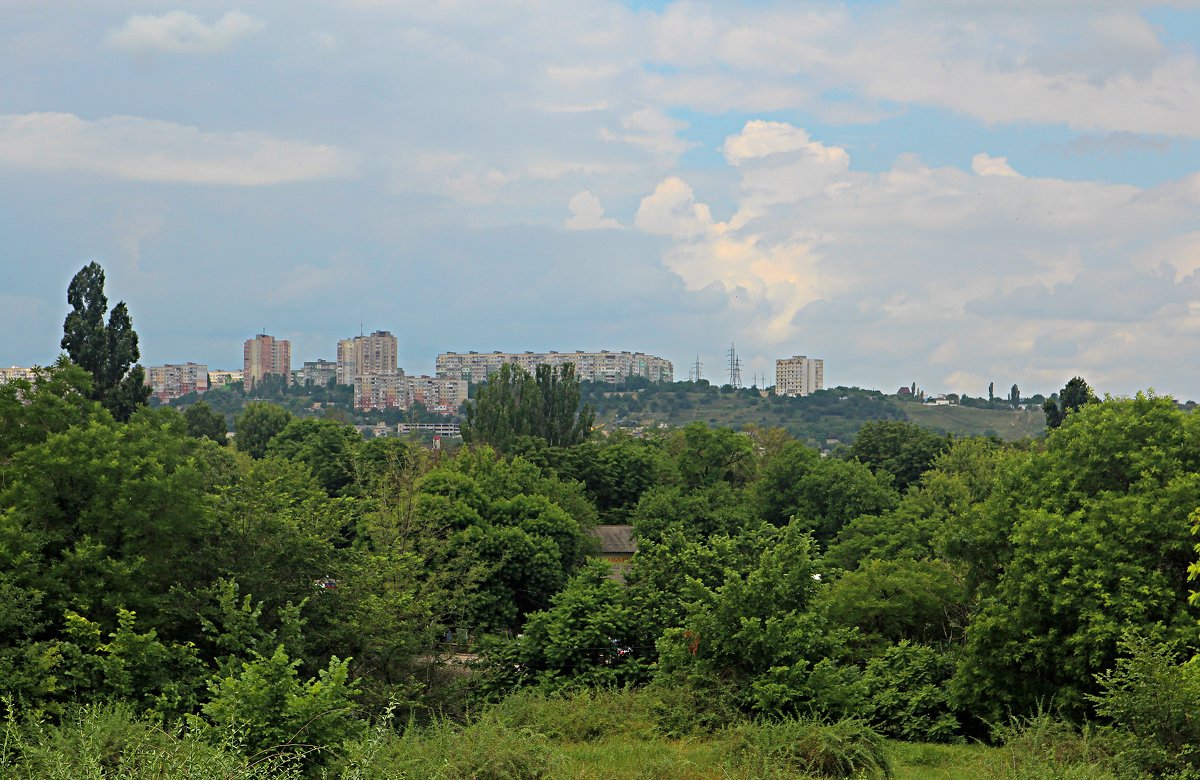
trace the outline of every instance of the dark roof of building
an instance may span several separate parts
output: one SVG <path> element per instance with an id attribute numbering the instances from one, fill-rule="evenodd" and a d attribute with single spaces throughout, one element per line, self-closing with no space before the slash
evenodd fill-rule
<path id="1" fill-rule="evenodd" d="M 592 533 L 600 542 L 600 555 L 629 554 L 637 552 L 637 543 L 633 533 L 632 525 L 597 525 L 592 529 Z"/>

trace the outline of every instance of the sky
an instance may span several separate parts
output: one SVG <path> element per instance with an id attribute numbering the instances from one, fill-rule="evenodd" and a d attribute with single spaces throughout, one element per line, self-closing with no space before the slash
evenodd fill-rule
<path id="1" fill-rule="evenodd" d="M 1099 392 L 1126 396 L 1145 389 L 1200 400 L 1200 0 L 1142 4 L 1133 0 L 902 0 L 891 2 L 701 2 L 301 0 L 146 2 L 123 0 L 2 0 L 0 24 L 0 365 L 46 364 L 58 355 L 70 276 L 93 259 L 105 268 L 109 301 L 127 301 L 146 364 L 197 361 L 216 369 L 240 367 L 242 341 L 262 331 L 292 341 L 293 363 L 335 356 L 337 339 L 381 329 L 398 335 L 402 368 L 429 374 L 439 351 L 639 350 L 672 359 L 680 379 L 699 358 L 705 379 L 727 381 L 727 349 L 736 344 L 745 384 L 758 374 L 772 384 L 776 357 L 823 357 L 826 384 L 894 390 L 913 382 L 933 393 L 1050 393 L 1080 374 Z"/>

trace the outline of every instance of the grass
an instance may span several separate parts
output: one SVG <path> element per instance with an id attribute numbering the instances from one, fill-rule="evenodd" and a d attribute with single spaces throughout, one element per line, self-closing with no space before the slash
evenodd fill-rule
<path id="1" fill-rule="evenodd" d="M 901 403 L 896 404 L 902 410 L 910 421 L 924 427 L 958 436 L 969 436 L 993 433 L 1008 442 L 1041 435 L 1045 429 L 1045 418 L 1042 412 L 995 409 L 985 409 L 957 406 L 933 406 L 915 403 Z"/>

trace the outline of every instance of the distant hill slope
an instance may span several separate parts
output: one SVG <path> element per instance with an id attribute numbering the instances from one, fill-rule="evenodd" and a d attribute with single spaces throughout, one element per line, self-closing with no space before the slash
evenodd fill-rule
<path id="1" fill-rule="evenodd" d="M 628 387 L 583 383 L 583 397 L 597 412 L 597 423 L 607 427 L 632 426 L 653 427 L 663 424 L 676 427 L 695 421 L 737 429 L 752 425 L 781 428 L 814 446 L 824 446 L 831 440 L 848 444 L 863 424 L 871 420 L 907 419 L 936 431 L 962 436 L 994 434 L 1008 441 L 1042 434 L 1045 420 L 1041 413 L 953 406 L 928 406 L 915 402 L 905 402 L 874 390 L 843 387 L 824 390 L 803 398 L 783 398 L 772 395 L 763 396 L 756 390 L 713 386 L 707 383 L 678 382 L 658 385 L 646 383 Z"/>

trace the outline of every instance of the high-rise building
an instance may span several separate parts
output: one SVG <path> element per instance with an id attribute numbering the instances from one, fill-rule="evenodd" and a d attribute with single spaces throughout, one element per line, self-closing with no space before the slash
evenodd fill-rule
<path id="1" fill-rule="evenodd" d="M 189 362 L 184 364 L 168 364 L 160 366 L 149 366 L 145 368 L 145 384 L 151 388 L 151 394 L 163 403 L 193 392 L 204 393 L 209 389 L 209 374 L 207 365 Z"/>
<path id="2" fill-rule="evenodd" d="M 266 376 L 271 374 L 283 376 L 285 384 L 291 381 L 291 359 L 290 342 L 264 334 L 260 334 L 244 342 L 244 382 L 247 390 L 255 387 Z"/>
<path id="3" fill-rule="evenodd" d="M 617 383 L 628 377 L 643 377 L 653 381 L 674 382 L 673 364 L 666 359 L 638 352 L 613 352 L 605 350 L 598 352 L 542 352 L 504 353 L 500 352 L 459 354 L 451 352 L 439 355 L 436 360 L 436 373 L 438 377 L 460 379 L 475 383 L 481 382 L 505 364 L 516 365 L 532 373 L 538 365 L 562 366 L 568 363 L 573 364 L 576 376 L 581 380 L 597 382 Z"/>
<path id="4" fill-rule="evenodd" d="M 398 338 L 387 331 L 376 331 L 368 336 L 361 336 L 340 340 L 338 344 L 336 372 L 337 384 L 353 385 L 355 377 L 363 375 L 382 375 L 398 373 Z"/>
<path id="5" fill-rule="evenodd" d="M 781 396 L 807 396 L 813 392 L 824 388 L 823 359 L 808 358 L 804 356 L 792 356 L 794 357 L 776 360 L 776 373 L 775 394 Z"/>
<path id="6" fill-rule="evenodd" d="M 19 379 L 34 381 L 35 375 L 32 368 L 26 367 L 18 367 L 14 366 L 9 368 L 0 367 L 0 384 Z"/>

